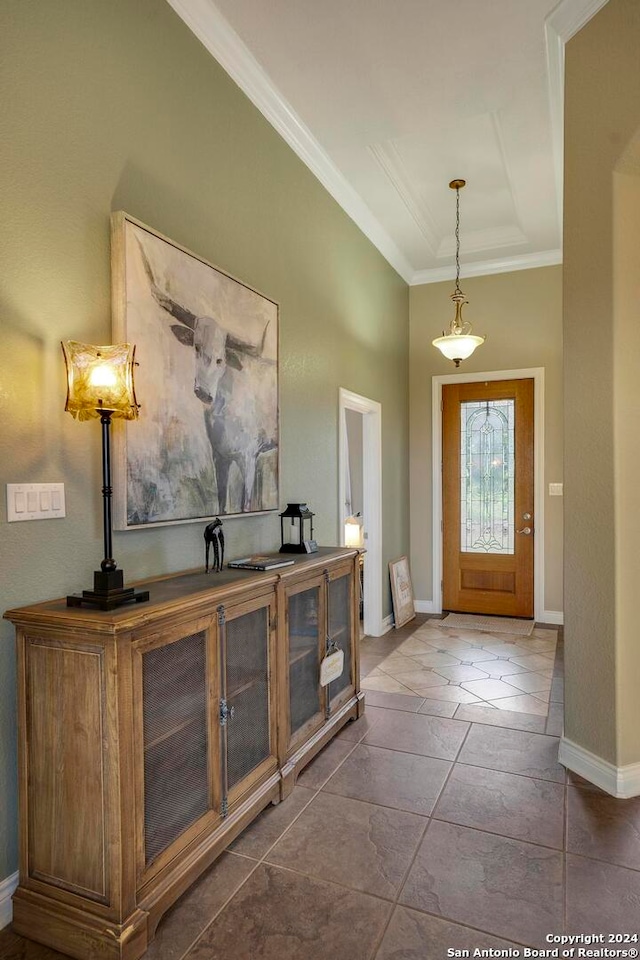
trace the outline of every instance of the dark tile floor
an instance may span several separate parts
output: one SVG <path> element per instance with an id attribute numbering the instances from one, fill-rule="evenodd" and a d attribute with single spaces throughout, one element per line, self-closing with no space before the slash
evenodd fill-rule
<path id="1" fill-rule="evenodd" d="M 499 949 L 548 946 L 544 937 L 564 933 L 637 934 L 640 921 L 640 799 L 617 801 L 576 777 L 567 777 L 556 756 L 562 720 L 562 643 L 558 643 L 548 716 L 508 710 L 482 703 L 465 704 L 424 697 L 368 690 L 365 717 L 348 725 L 302 773 L 290 799 L 266 810 L 166 915 L 147 954 L 148 960 L 444 960 L 448 950 Z M 0 956 L 5 960 L 61 960 L 61 956 L 7 930 L 0 932 Z M 387 635 L 388 654 L 394 651 L 416 627 L 415 623 Z"/>

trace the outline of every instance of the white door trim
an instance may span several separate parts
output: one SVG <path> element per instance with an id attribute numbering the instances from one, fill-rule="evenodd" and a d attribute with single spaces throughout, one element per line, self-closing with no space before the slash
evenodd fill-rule
<path id="1" fill-rule="evenodd" d="M 370 636 L 382 636 L 389 627 L 383 623 L 382 610 L 382 498 L 381 479 L 382 473 L 381 404 L 339 387 L 339 413 L 338 492 L 339 499 L 338 520 L 338 543 L 344 545 L 344 521 L 346 517 L 345 463 L 346 437 L 346 425 L 345 410 L 349 409 L 363 414 L 363 513 L 365 524 L 365 543 L 366 553 L 364 565 L 364 632 Z"/>
<path id="2" fill-rule="evenodd" d="M 537 368 L 498 371 L 479 373 L 466 373 L 437 376 L 432 377 L 432 433 L 433 441 L 432 452 L 433 474 L 433 608 L 432 613 L 442 613 L 442 581 L 443 559 L 442 519 L 442 388 L 444 384 L 480 382 L 497 380 L 534 379 L 534 521 L 535 527 L 534 550 L 534 618 L 540 622 L 544 621 L 544 403 L 544 368 Z"/>

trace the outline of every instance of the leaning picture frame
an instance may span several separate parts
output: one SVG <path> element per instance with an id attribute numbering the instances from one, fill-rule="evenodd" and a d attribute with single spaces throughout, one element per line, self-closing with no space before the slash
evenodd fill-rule
<path id="1" fill-rule="evenodd" d="M 113 332 L 114 342 L 128 341 L 136 346 L 136 393 L 140 408 L 139 421 L 114 430 L 114 527 L 119 530 L 207 520 L 214 517 L 264 513 L 279 509 L 278 303 L 121 210 L 111 217 Z"/>
<path id="2" fill-rule="evenodd" d="M 399 628 L 416 617 L 414 598 L 408 558 L 404 556 L 389 563 L 391 589 L 395 627 Z"/>

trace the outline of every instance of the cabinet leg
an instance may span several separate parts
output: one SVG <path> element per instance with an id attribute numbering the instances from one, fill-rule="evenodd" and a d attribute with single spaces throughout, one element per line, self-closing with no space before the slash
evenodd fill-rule
<path id="1" fill-rule="evenodd" d="M 145 952 L 148 946 L 147 913 L 136 909 L 124 924 L 117 924 L 82 912 L 23 888 L 19 888 L 14 895 L 13 928 L 15 932 L 44 944 L 77 960 L 138 960 Z"/>

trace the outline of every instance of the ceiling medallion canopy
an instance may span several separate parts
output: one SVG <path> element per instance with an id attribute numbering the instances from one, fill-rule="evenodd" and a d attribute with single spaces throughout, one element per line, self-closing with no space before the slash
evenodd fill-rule
<path id="1" fill-rule="evenodd" d="M 459 282 L 460 270 L 459 256 L 460 244 L 460 218 L 459 191 L 466 185 L 466 181 L 462 179 L 454 179 L 449 183 L 449 187 L 456 190 L 456 280 L 455 289 L 451 298 L 455 305 L 455 315 L 450 324 L 449 333 L 433 340 L 432 344 L 448 359 L 453 361 L 457 368 L 462 360 L 471 356 L 475 349 L 484 342 L 485 337 L 473 335 L 471 322 L 463 319 L 462 314 L 463 306 L 468 303 L 460 288 Z"/>

